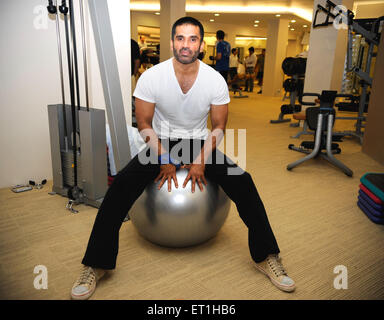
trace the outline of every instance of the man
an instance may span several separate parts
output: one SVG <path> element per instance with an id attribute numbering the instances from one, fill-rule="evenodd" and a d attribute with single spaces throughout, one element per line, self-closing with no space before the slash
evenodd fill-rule
<path id="1" fill-rule="evenodd" d="M 256 71 L 257 69 L 256 76 L 257 80 L 258 78 L 258 85 L 260 86 L 260 90 L 256 93 L 261 94 L 262 92 L 263 79 L 264 69 L 265 53 L 265 49 L 262 49 L 262 51 L 260 55 L 258 55 L 256 66 Z"/>
<path id="2" fill-rule="evenodd" d="M 253 92 L 254 84 L 254 80 L 255 70 L 257 59 L 256 55 L 254 53 L 254 49 L 255 48 L 251 47 L 248 49 L 249 53 L 249 54 L 244 60 L 246 71 L 246 84 L 245 91 Z"/>
<path id="3" fill-rule="evenodd" d="M 140 51 L 138 43 L 135 40 L 131 39 L 131 76 L 137 76 L 140 65 Z"/>
<path id="4" fill-rule="evenodd" d="M 229 72 L 230 78 L 232 81 L 237 74 L 237 69 L 239 64 L 239 60 L 237 48 L 233 48 L 231 51 L 232 53 L 230 57 L 229 64 Z"/>
<path id="5" fill-rule="evenodd" d="M 215 148 L 220 142 L 227 122 L 229 97 L 227 84 L 218 73 L 197 58 L 203 47 L 204 29 L 200 22 L 190 17 L 183 17 L 176 21 L 172 28 L 171 46 L 173 50 L 174 57 L 155 66 L 143 73 L 138 82 L 134 94 L 136 98 L 136 114 L 139 130 L 148 147 L 133 158 L 128 165 L 119 172 L 108 190 L 97 214 L 86 252 L 82 262 L 83 270 L 72 289 L 72 299 L 87 299 L 94 291 L 98 280 L 104 275 L 106 270 L 111 270 L 115 268 L 118 249 L 118 236 L 121 225 L 129 209 L 151 181 L 160 181 L 159 189 L 166 183 L 169 192 L 173 181 L 176 188 L 185 187 L 188 181 L 192 180 L 191 191 L 195 192 L 196 185 L 201 191 L 206 183 L 206 177 L 219 184 L 237 206 L 240 216 L 249 229 L 249 250 L 257 268 L 267 275 L 278 288 L 285 291 L 293 291 L 295 287 L 293 280 L 288 277 L 278 257 L 279 249 L 266 215 L 264 207 L 250 175 L 224 156 L 215 157 L 221 152 Z M 181 164 L 190 172 L 184 181 L 176 181 L 176 169 L 180 164 L 170 156 L 173 146 L 185 141 L 190 145 L 200 144 L 196 154 L 190 153 L 190 162 Z M 141 163 L 140 158 L 149 153 L 155 159 L 146 165 Z M 209 114 L 211 119 L 212 131 L 207 133 L 206 123 Z M 216 163 L 216 159 L 222 159 L 225 163 Z M 238 174 L 228 174 L 232 168 Z"/>
<path id="6" fill-rule="evenodd" d="M 216 56 L 210 56 L 211 61 L 212 60 L 216 60 L 216 64 L 215 68 L 224 78 L 226 82 L 227 82 L 229 66 L 229 60 L 231 49 L 231 48 L 230 44 L 226 41 L 224 39 L 225 34 L 223 30 L 218 30 L 216 33 L 217 44 L 216 45 Z"/>
<path id="7" fill-rule="evenodd" d="M 140 61 L 140 49 L 138 44 L 135 40 L 131 39 L 131 84 L 132 90 L 134 90 L 136 83 L 136 82 L 138 75 L 141 62 Z"/>

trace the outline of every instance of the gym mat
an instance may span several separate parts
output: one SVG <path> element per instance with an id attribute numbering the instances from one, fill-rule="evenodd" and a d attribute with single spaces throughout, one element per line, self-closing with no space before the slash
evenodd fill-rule
<path id="1" fill-rule="evenodd" d="M 358 198 L 359 202 L 364 205 L 364 207 L 368 209 L 371 214 L 379 218 L 384 218 L 384 212 L 377 210 L 370 206 L 368 202 L 366 202 L 360 195 Z"/>
<path id="2" fill-rule="evenodd" d="M 384 202 L 384 173 L 366 173 L 361 177 L 360 181 L 373 193 L 380 199 Z"/>
<path id="3" fill-rule="evenodd" d="M 380 224 L 384 224 L 384 218 L 379 218 L 371 214 L 367 208 L 359 201 L 358 200 L 357 204 L 359 207 L 365 214 L 369 219 L 375 223 Z"/>
<path id="4" fill-rule="evenodd" d="M 376 210 L 380 211 L 384 213 L 384 206 L 376 203 L 365 193 L 360 188 L 359 192 L 359 196 L 361 196 L 370 206 Z"/>
<path id="5" fill-rule="evenodd" d="M 362 191 L 364 191 L 364 193 L 368 195 L 372 200 L 378 204 L 383 205 L 384 203 L 383 201 L 382 201 L 377 197 L 367 188 L 362 184 L 359 185 L 359 186 Z"/>

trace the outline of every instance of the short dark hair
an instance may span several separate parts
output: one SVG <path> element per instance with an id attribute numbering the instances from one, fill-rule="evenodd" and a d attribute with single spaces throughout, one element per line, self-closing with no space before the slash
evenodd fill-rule
<path id="1" fill-rule="evenodd" d="M 236 52 L 237 48 L 232 48 L 231 52 L 233 53 Z"/>
<path id="2" fill-rule="evenodd" d="M 254 47 L 250 47 L 248 50 L 251 52 L 254 52 Z"/>
<path id="3" fill-rule="evenodd" d="M 222 40 L 224 39 L 224 35 L 225 35 L 224 31 L 220 30 L 219 30 L 216 32 L 216 36 L 218 40 Z"/>
<path id="4" fill-rule="evenodd" d="M 173 24 L 172 28 L 172 32 L 171 37 L 172 35 L 172 42 L 174 38 L 176 31 L 176 27 L 181 25 L 190 24 L 196 26 L 198 26 L 200 31 L 200 35 L 201 39 L 200 40 L 200 44 L 203 40 L 204 36 L 204 29 L 202 25 L 198 20 L 194 18 L 189 16 L 186 16 L 179 19 Z"/>

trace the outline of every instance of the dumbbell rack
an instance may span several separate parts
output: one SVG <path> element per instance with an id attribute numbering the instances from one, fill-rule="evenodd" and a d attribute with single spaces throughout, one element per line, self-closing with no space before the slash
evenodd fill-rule
<path id="1" fill-rule="evenodd" d="M 298 99 L 298 94 L 297 87 L 296 89 L 290 92 L 290 103 L 288 104 L 283 104 L 281 107 L 281 111 L 279 115 L 277 120 L 270 120 L 270 123 L 276 123 L 289 122 L 292 120 L 288 118 L 284 118 L 285 113 L 286 114 L 291 114 L 296 113 L 301 111 L 301 106 L 300 104 L 296 104 L 296 100 Z M 296 84 L 297 83 L 300 77 L 299 73 L 294 75 L 293 74 L 291 79 L 296 80 Z M 297 127 L 299 125 L 295 123 L 290 125 L 293 126 Z"/>

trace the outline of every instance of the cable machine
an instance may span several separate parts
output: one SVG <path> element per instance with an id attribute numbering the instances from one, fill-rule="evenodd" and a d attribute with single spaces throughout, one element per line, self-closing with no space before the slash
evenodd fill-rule
<path id="1" fill-rule="evenodd" d="M 106 122 L 104 110 L 89 107 L 88 93 L 87 58 L 87 51 L 85 37 L 83 0 L 79 0 L 85 88 L 85 107 L 80 105 L 79 72 L 77 53 L 75 18 L 73 0 L 66 1 L 62 0 L 59 8 L 56 1 L 50 0 L 47 9 L 49 14 L 55 15 L 60 74 L 62 100 L 60 104 L 48 105 L 48 112 L 53 178 L 52 192 L 70 198 L 66 206 L 72 213 L 77 213 L 73 205 L 82 203 L 96 207 L 100 206 L 108 187 L 107 151 L 106 136 Z M 131 156 L 116 58 L 107 2 L 103 0 L 89 0 L 88 4 L 94 35 L 110 131 L 115 163 L 117 171 L 121 170 L 130 160 Z M 60 20 L 59 13 L 63 15 L 64 24 L 70 98 L 70 104 L 66 104 L 65 98 L 64 71 L 60 30 Z"/>

